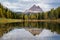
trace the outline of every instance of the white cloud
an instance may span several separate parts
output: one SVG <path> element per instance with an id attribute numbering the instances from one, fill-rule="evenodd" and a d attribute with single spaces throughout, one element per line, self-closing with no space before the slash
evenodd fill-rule
<path id="1" fill-rule="evenodd" d="M 17 0 L 20 1 L 34 1 L 32 0 Z"/>
<path id="2" fill-rule="evenodd" d="M 29 0 L 21 0 L 24 1 L 31 1 Z"/>
<path id="3" fill-rule="evenodd" d="M 5 7 L 12 8 L 19 8 L 19 5 L 21 4 L 15 3 L 4 2 L 2 3 Z"/>
<path id="4" fill-rule="evenodd" d="M 45 11 L 47 11 L 51 9 L 52 7 L 53 9 L 54 4 L 53 5 L 48 3 L 52 3 L 59 3 L 59 0 L 0 0 L 1 4 L 2 2 L 4 6 L 9 8 L 15 11 L 23 11 L 29 8 L 34 4 L 38 5 Z M 55 8 L 56 8 L 56 7 L 55 6 Z"/>
<path id="5" fill-rule="evenodd" d="M 39 3 L 35 5 L 39 6 L 38 5 L 44 10 L 42 11 L 49 11 L 51 9 L 51 5 L 43 3 Z"/>

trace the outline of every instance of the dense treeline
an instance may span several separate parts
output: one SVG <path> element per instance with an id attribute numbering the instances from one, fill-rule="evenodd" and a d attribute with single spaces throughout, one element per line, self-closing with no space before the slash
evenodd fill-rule
<path id="1" fill-rule="evenodd" d="M 26 19 L 24 20 L 33 19 L 39 19 L 37 20 L 46 19 L 55 19 L 60 18 L 60 7 L 59 7 L 55 9 L 53 9 L 55 8 L 51 9 L 51 11 L 39 13 L 31 13 L 27 14 L 23 13 L 19 13 L 19 14 L 10 10 L 9 9 L 4 7 L 4 6 L 1 5 L 1 2 L 0 5 L 0 18 L 4 18 L 15 19 Z"/>

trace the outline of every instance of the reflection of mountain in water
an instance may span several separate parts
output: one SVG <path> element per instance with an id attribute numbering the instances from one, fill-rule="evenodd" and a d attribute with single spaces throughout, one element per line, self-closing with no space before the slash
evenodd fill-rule
<path id="1" fill-rule="evenodd" d="M 2 37 L 2 40 L 45 40 L 43 39 L 48 40 L 49 40 L 51 39 L 47 37 L 52 37 L 53 35 L 55 40 L 57 38 L 54 36 L 58 35 L 58 34 L 54 32 L 54 33 L 49 30 L 45 29 L 43 29 L 43 30 L 40 34 L 40 35 L 36 37 L 34 36 L 29 32 L 24 29 L 15 29 L 6 34 Z M 42 37 L 42 38 L 41 39 L 41 37 Z M 45 38 L 44 39 L 44 37 L 45 37 Z M 53 40 L 53 39 L 52 38 L 52 40 Z"/>
<path id="2" fill-rule="evenodd" d="M 24 12 L 28 13 L 31 12 L 29 13 L 34 13 L 43 12 L 43 10 L 38 6 L 34 5 L 29 9 Z"/>

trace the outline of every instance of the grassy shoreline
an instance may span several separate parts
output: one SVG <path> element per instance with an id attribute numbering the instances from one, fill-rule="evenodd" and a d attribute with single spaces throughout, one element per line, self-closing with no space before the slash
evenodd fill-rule
<path id="1" fill-rule="evenodd" d="M 27 20 L 15 19 L 0 19 L 0 23 L 8 23 L 19 22 L 59 22 L 60 23 L 60 21 L 59 21 L 60 19 L 53 20 L 47 20 L 49 19 L 45 20 Z"/>

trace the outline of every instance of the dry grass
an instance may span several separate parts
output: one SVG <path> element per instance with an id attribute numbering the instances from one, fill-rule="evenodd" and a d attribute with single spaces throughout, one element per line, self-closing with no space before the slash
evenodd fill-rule
<path id="1" fill-rule="evenodd" d="M 7 23 L 18 22 L 56 22 L 60 23 L 60 19 L 54 20 L 27 20 L 15 19 L 0 19 L 0 23 Z"/>

